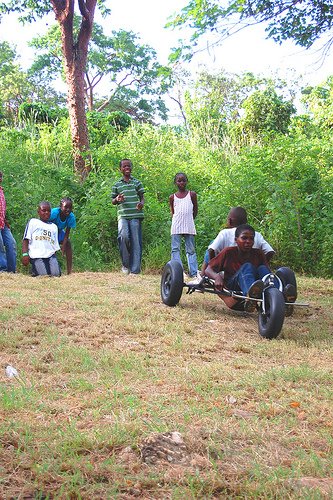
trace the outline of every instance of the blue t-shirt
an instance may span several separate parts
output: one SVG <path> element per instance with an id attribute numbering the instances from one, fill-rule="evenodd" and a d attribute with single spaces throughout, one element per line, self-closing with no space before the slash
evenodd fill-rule
<path id="1" fill-rule="evenodd" d="M 51 209 L 51 213 L 50 217 L 49 222 L 52 222 L 57 225 L 57 226 L 59 230 L 63 230 L 68 227 L 69 228 L 76 228 L 76 219 L 74 214 L 72 211 L 69 215 L 64 221 L 61 220 L 60 215 L 60 207 L 55 208 Z"/>

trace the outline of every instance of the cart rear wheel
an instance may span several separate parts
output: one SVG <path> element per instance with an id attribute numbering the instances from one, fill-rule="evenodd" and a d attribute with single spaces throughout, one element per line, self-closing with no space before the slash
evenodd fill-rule
<path id="1" fill-rule="evenodd" d="M 281 267 L 276 270 L 276 274 L 281 280 L 284 288 L 287 284 L 292 284 L 295 288 L 296 294 L 297 292 L 297 285 L 295 273 L 289 268 L 287 267 Z"/>
<path id="2" fill-rule="evenodd" d="M 285 304 L 283 294 L 276 288 L 270 287 L 264 290 L 263 295 L 265 306 L 265 314 L 261 306 L 258 318 L 259 332 L 262 337 L 269 339 L 276 338 L 282 329 L 285 315 Z"/>
<path id="3" fill-rule="evenodd" d="M 183 289 L 183 269 L 181 265 L 178 261 L 173 261 L 168 262 L 164 267 L 161 279 L 161 296 L 163 303 L 169 306 L 173 306 L 177 305 L 181 297 Z"/>

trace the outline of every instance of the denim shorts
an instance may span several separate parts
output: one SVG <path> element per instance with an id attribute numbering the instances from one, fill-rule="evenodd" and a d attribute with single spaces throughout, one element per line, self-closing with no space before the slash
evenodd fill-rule
<path id="1" fill-rule="evenodd" d="M 60 245 L 63 241 L 65 236 L 65 230 L 61 229 L 58 229 L 58 241 Z"/>

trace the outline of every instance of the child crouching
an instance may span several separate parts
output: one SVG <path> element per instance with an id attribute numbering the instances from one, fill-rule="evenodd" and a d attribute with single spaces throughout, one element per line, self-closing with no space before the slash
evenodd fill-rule
<path id="1" fill-rule="evenodd" d="M 57 226 L 49 221 L 51 211 L 51 207 L 50 203 L 46 201 L 42 201 L 39 205 L 37 211 L 40 219 L 34 218 L 30 219 L 26 226 L 22 244 L 22 264 L 27 267 L 31 261 L 32 269 L 32 276 L 46 276 L 46 275 L 59 277 L 61 273 L 60 267 L 55 254 L 60 248 L 58 241 L 58 230 Z"/>

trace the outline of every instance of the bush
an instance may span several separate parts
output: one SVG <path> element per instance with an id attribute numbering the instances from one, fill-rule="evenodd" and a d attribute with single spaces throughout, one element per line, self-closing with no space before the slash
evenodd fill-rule
<path id="1" fill-rule="evenodd" d="M 119 134 L 112 128 L 97 133 L 93 151 L 94 168 L 83 186 L 72 172 L 71 143 L 67 118 L 62 120 L 55 126 L 39 124 L 35 131 L 28 127 L 24 130 L 4 129 L 0 131 L 1 158 L 0 167 L 5 173 L 4 186 L 8 203 L 8 213 L 16 239 L 21 240 L 27 219 L 35 215 L 37 204 L 43 199 L 48 199 L 55 206 L 65 194 L 73 198 L 78 227 L 72 236 L 76 269 L 112 269 L 119 266 L 119 256 L 117 244 L 117 209 L 111 202 L 111 187 L 120 176 L 119 161 L 126 157 L 133 161 L 133 175 L 142 181 L 146 190 L 145 219 L 143 225 L 143 263 L 145 269 L 160 270 L 170 258 L 170 233 L 171 219 L 168 198 L 176 190 L 172 180 L 177 172 L 184 171 L 189 179 L 188 188 L 197 192 L 199 208 L 196 224 L 197 232 L 196 243 L 199 264 L 209 243 L 223 226 L 230 207 L 240 205 L 247 209 L 249 222 L 264 235 L 277 252 L 274 264 L 285 264 L 297 270 L 332 278 L 333 247 L 332 240 L 333 218 L 332 209 L 333 145 L 330 137 L 323 136 L 319 139 L 294 130 L 294 136 L 274 136 L 269 143 L 245 147 L 237 154 L 231 154 L 229 149 L 219 149 L 171 128 L 135 124 Z"/>
<path id="2" fill-rule="evenodd" d="M 68 116 L 68 111 L 64 108 L 52 108 L 42 103 L 36 102 L 37 103 L 23 102 L 19 107 L 18 116 L 20 121 L 32 122 L 37 123 L 54 123 L 61 118 Z"/>

